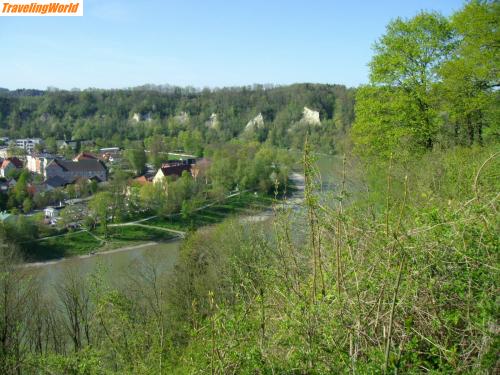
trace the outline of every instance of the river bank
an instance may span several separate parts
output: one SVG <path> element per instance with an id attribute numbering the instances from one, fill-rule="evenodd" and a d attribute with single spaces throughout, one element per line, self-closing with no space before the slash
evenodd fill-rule
<path id="1" fill-rule="evenodd" d="M 21 266 L 27 268 L 38 268 L 46 266 L 52 266 L 66 262 L 72 263 L 79 260 L 84 260 L 94 257 L 107 256 L 130 251 L 146 249 L 154 246 L 176 242 L 180 244 L 185 232 L 178 229 L 180 225 L 175 221 L 170 222 L 165 220 L 159 221 L 157 216 L 152 216 L 147 218 L 128 223 L 116 224 L 109 225 L 116 230 L 131 230 L 133 227 L 139 230 L 149 230 L 169 232 L 177 236 L 164 240 L 156 240 L 130 245 L 122 246 L 114 249 L 90 251 L 84 254 L 58 258 L 50 260 L 25 263 Z M 242 223 L 252 223 L 268 220 L 273 217 L 274 213 L 273 209 L 270 204 L 260 206 L 260 212 L 256 213 L 248 213 L 248 208 L 249 202 L 263 202 L 263 197 L 259 197 L 246 192 L 244 198 L 238 202 L 239 194 L 231 194 L 226 201 L 217 205 L 213 204 L 204 206 L 201 210 L 197 210 L 197 214 L 203 217 L 203 221 L 200 224 L 197 229 L 210 226 L 219 222 L 233 214 L 238 214 Z M 303 200 L 304 178 L 300 173 L 292 173 L 290 179 L 295 188 L 293 194 L 282 202 L 283 206 L 288 207 L 294 207 L 300 204 Z M 223 213 L 213 222 L 207 222 L 208 214 L 210 213 L 214 214 L 222 210 Z M 63 242 L 69 237 L 59 236 L 55 240 Z M 256 207 L 251 207 L 251 211 L 256 211 Z M 162 225 L 168 225 L 168 227 L 162 227 Z M 232 206 L 233 210 L 227 209 Z M 180 219 L 179 215 L 176 220 Z"/>
<path id="2" fill-rule="evenodd" d="M 33 268 L 46 266 L 61 263 L 66 261 L 70 261 L 87 259 L 91 257 L 104 256 L 122 252 L 135 250 L 159 244 L 158 242 L 149 242 L 133 246 L 128 246 L 116 249 L 95 253 L 71 257 L 56 259 L 56 260 L 36 262 L 25 263 L 20 266 L 26 268 Z M 180 239 L 176 238 L 172 239 L 177 241 Z"/>

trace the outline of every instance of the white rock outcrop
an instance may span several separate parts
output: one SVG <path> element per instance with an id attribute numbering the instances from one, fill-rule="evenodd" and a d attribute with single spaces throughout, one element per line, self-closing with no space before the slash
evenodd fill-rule
<path id="1" fill-rule="evenodd" d="M 151 112 L 149 112 L 145 114 L 144 115 L 140 113 L 133 113 L 132 118 L 132 120 L 136 122 L 145 121 L 152 121 L 152 116 Z"/>
<path id="2" fill-rule="evenodd" d="M 209 128 L 214 129 L 218 129 L 219 125 L 219 122 L 218 117 L 216 113 L 212 113 L 210 117 L 205 123 L 205 125 Z"/>
<path id="3" fill-rule="evenodd" d="M 188 122 L 190 118 L 189 114 L 186 112 L 184 111 L 175 116 L 175 120 L 182 124 L 184 124 Z"/>
<path id="4" fill-rule="evenodd" d="M 319 112 L 308 108 L 304 107 L 303 113 L 301 121 L 307 124 L 312 125 L 321 125 L 320 116 Z"/>
<path id="5" fill-rule="evenodd" d="M 259 114 L 248 122 L 245 127 L 245 131 L 252 131 L 258 129 L 260 129 L 264 127 L 264 119 L 261 112 Z"/>

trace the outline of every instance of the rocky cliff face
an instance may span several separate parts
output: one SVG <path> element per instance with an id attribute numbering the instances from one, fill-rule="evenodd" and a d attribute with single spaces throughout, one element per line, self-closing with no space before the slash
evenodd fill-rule
<path id="1" fill-rule="evenodd" d="M 183 111 L 174 117 L 176 121 L 177 121 L 181 124 L 184 124 L 188 122 L 190 118 L 189 114 L 188 113 Z"/>
<path id="2" fill-rule="evenodd" d="M 306 107 L 304 107 L 303 114 L 301 121 L 307 124 L 312 125 L 321 125 L 320 116 L 318 111 L 312 110 Z"/>
<path id="3" fill-rule="evenodd" d="M 152 121 L 152 116 L 151 112 L 149 112 L 145 114 L 138 113 L 134 113 L 132 116 L 132 120 L 136 122 L 145 121 Z"/>
<path id="4" fill-rule="evenodd" d="M 212 113 L 210 117 L 205 123 L 205 125 L 209 128 L 214 129 L 218 129 L 219 127 L 219 122 L 218 117 L 216 113 Z"/>
<path id="5" fill-rule="evenodd" d="M 264 127 L 264 119 L 261 112 L 259 114 L 248 122 L 245 127 L 245 132 L 252 131 L 257 130 L 255 129 L 260 129 Z"/>

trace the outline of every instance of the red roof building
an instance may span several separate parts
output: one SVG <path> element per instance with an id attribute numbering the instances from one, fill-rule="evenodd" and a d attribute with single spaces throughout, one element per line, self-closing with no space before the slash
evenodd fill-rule
<path id="1" fill-rule="evenodd" d="M 75 162 L 82 160 L 98 160 L 98 157 L 90 153 L 85 152 L 81 152 L 81 153 L 74 157 L 73 160 Z"/>

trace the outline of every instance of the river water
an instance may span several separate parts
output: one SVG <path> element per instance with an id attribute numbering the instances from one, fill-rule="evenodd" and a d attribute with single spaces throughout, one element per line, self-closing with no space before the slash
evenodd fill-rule
<path id="1" fill-rule="evenodd" d="M 40 284 L 46 286 L 42 289 L 49 294 L 55 290 L 55 286 L 59 284 L 70 272 L 72 274 L 76 273 L 86 277 L 91 273 L 97 271 L 102 272 L 103 277 L 112 284 L 119 283 L 121 279 L 125 278 L 139 268 L 143 264 L 153 264 L 159 267 L 161 272 L 169 272 L 173 269 L 178 257 L 181 240 L 174 240 L 169 242 L 159 243 L 149 243 L 108 252 L 100 253 L 90 256 L 68 258 L 56 262 L 42 263 L 35 265 L 30 265 L 29 270 L 37 279 Z"/>

